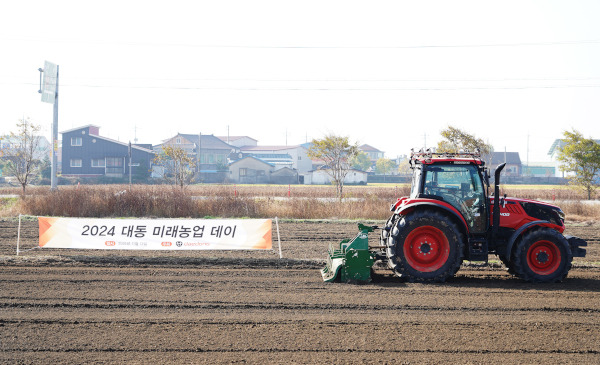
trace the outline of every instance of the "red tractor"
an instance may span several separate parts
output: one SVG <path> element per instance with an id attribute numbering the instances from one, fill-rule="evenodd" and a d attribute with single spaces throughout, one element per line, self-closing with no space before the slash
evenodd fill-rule
<path id="1" fill-rule="evenodd" d="M 324 281 L 345 280 L 370 280 L 370 268 L 376 260 L 384 261 L 399 276 L 411 282 L 442 282 L 454 276 L 464 260 L 488 262 L 488 254 L 496 254 L 512 274 L 530 282 L 557 282 L 563 280 L 570 270 L 573 257 L 584 257 L 587 251 L 580 247 L 588 245 L 582 238 L 563 236 L 565 215 L 559 207 L 544 202 L 515 198 L 499 197 L 500 174 L 505 164 L 499 165 L 495 172 L 494 196 L 490 197 L 487 193 L 489 186 L 489 173 L 478 153 L 442 154 L 422 151 L 411 155 L 412 187 L 410 196 L 400 198 L 391 207 L 392 215 L 382 229 L 379 246 L 369 252 L 368 233 L 378 227 L 359 226 L 361 232 L 353 241 L 345 240 L 339 246 L 331 245 L 327 267 L 322 270 Z"/>
<path id="2" fill-rule="evenodd" d="M 580 247 L 588 244 L 578 237 L 563 236 L 565 215 L 559 207 L 547 203 L 524 199 L 499 197 L 499 186 L 500 174 L 505 164 L 499 165 L 495 172 L 494 197 L 488 197 L 486 191 L 489 186 L 489 172 L 479 154 L 441 154 L 422 152 L 411 154 L 411 165 L 413 172 L 411 196 L 401 198 L 391 206 L 393 214 L 381 232 L 381 242 L 385 249 L 384 255 L 390 268 L 410 281 L 427 281 L 442 282 L 451 277 L 457 272 L 463 260 L 476 261 L 487 261 L 489 253 L 496 254 L 512 274 L 531 282 L 559 282 L 567 276 L 573 257 L 585 257 L 586 251 Z"/>

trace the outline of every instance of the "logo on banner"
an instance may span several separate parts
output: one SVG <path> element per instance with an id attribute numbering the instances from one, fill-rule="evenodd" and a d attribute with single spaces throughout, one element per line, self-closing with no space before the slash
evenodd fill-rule
<path id="1" fill-rule="evenodd" d="M 116 244 L 116 242 L 114 241 L 106 241 L 105 244 L 107 246 L 115 246 Z"/>
<path id="2" fill-rule="evenodd" d="M 163 242 L 162 241 L 161 246 L 165 247 L 169 247 L 173 244 L 170 242 Z"/>
<path id="3" fill-rule="evenodd" d="M 183 243 L 182 241 L 177 241 L 176 243 L 177 247 L 182 247 Z"/>

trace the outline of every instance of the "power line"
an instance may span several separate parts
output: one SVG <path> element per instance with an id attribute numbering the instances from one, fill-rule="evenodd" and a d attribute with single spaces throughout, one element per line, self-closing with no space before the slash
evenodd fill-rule
<path id="1" fill-rule="evenodd" d="M 515 90 L 538 89 L 557 89 L 580 88 L 600 88 L 600 84 L 572 85 L 539 85 L 517 86 L 484 86 L 430 87 L 390 87 L 386 88 L 376 87 L 341 87 L 337 88 L 327 87 L 231 87 L 221 87 L 213 86 L 201 87 L 193 86 L 189 87 L 183 86 L 162 86 L 108 85 L 76 84 L 65 84 L 60 87 L 75 88 L 94 88 L 133 89 L 160 90 L 191 90 L 238 91 L 451 91 L 474 90 Z M 38 85 L 34 83 L 18 83 L 18 85 Z M 1 84 L 10 84 L 8 83 L 0 83 Z"/>
<path id="2" fill-rule="evenodd" d="M 576 45 L 599 44 L 600 39 L 535 42 L 502 43 L 464 44 L 445 45 L 441 44 L 421 45 L 357 45 L 345 46 L 327 45 L 323 46 L 309 45 L 261 45 L 223 44 L 204 44 L 182 43 L 160 43 L 152 42 L 120 41 L 64 39 L 49 39 L 17 37 L 0 37 L 0 39 L 7 41 L 15 41 L 65 43 L 80 43 L 102 45 L 133 46 L 152 47 L 175 47 L 198 48 L 250 49 L 340 49 L 344 50 L 359 49 L 417 49 L 440 48 L 478 48 L 501 47 L 519 47 L 542 46 L 553 46 Z"/>
<path id="3" fill-rule="evenodd" d="M 585 81 L 600 80 L 600 77 L 577 77 L 555 78 L 468 78 L 464 79 L 458 78 L 430 79 L 420 79 L 416 78 L 408 79 L 314 79 L 275 79 L 269 78 L 265 79 L 257 78 L 163 78 L 141 77 L 88 77 L 82 78 L 76 77 L 64 78 L 69 81 L 74 80 L 117 80 L 152 81 L 192 81 L 215 82 L 334 82 L 338 83 L 355 82 L 384 82 L 388 83 L 393 82 L 500 82 L 523 81 L 536 81 L 540 82 L 545 81 Z"/>

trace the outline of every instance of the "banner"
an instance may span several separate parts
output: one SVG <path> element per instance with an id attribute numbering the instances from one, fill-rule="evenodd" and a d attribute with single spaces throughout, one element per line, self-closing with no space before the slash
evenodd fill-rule
<path id="1" fill-rule="evenodd" d="M 39 246 L 46 248 L 157 250 L 229 250 L 272 249 L 272 224 L 270 219 L 219 220 L 179 219 L 111 219 L 38 217 L 39 227 Z"/>

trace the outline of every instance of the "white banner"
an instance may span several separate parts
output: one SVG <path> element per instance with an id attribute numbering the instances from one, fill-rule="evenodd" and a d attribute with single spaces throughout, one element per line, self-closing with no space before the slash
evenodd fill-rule
<path id="1" fill-rule="evenodd" d="M 104 249 L 153 250 L 223 250 L 272 249 L 272 224 L 270 219 L 219 220 L 177 219 L 114 219 L 68 218 L 38 217 L 39 225 L 39 246 L 47 248 Z"/>

